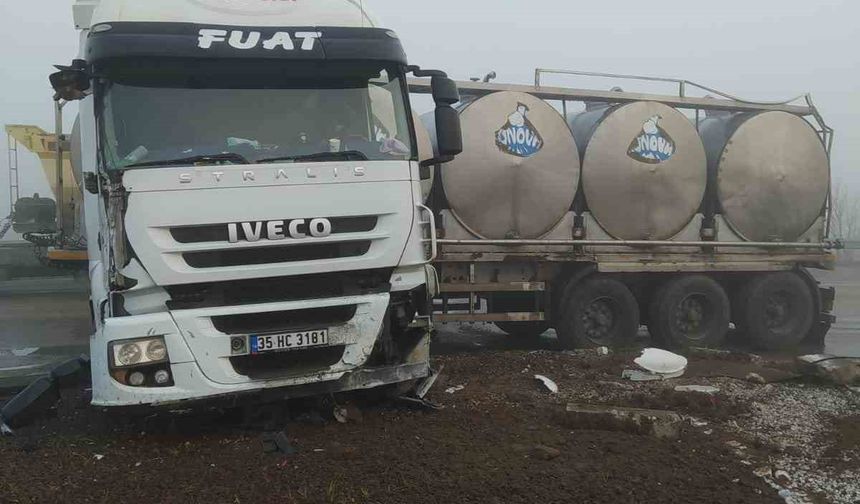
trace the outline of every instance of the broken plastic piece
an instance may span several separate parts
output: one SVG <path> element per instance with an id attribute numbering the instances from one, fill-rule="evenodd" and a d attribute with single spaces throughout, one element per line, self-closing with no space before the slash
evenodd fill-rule
<path id="1" fill-rule="evenodd" d="M 53 407 L 60 399 L 58 389 L 54 381 L 46 377 L 36 380 L 6 403 L 0 411 L 0 415 L 4 418 L 7 425 L 14 429 L 26 426 L 32 422 L 41 414 Z"/>
<path id="2" fill-rule="evenodd" d="M 264 453 L 274 453 L 279 452 L 287 456 L 295 455 L 297 451 L 291 444 L 285 431 L 280 431 L 276 433 L 267 433 L 262 436 L 261 440 Z"/>
<path id="3" fill-rule="evenodd" d="M 420 382 L 416 388 L 415 395 L 418 399 L 423 399 L 436 382 L 441 373 L 444 369 L 444 364 L 437 370 L 431 370 L 431 374 L 427 378 Z"/>
<path id="4" fill-rule="evenodd" d="M 444 407 L 436 404 L 426 399 L 420 399 L 415 397 L 405 396 L 401 396 L 397 398 L 398 401 L 419 407 L 425 409 L 429 410 L 436 411 L 444 409 Z"/>
<path id="5" fill-rule="evenodd" d="M 465 387 L 465 385 L 459 385 L 457 386 L 451 387 L 447 389 L 446 388 L 446 393 L 449 394 L 454 394 L 459 391 L 463 390 Z"/>
<path id="6" fill-rule="evenodd" d="M 552 380 L 545 376 L 541 375 L 535 375 L 535 379 L 542 382 L 546 387 L 552 394 L 556 394 L 559 392 L 559 388 L 557 384 Z"/>
<path id="7" fill-rule="evenodd" d="M 652 348 L 649 348 L 644 350 L 641 356 L 633 361 L 639 366 L 646 371 L 658 374 L 666 378 L 675 378 L 683 375 L 688 365 L 688 360 L 684 357 L 664 350 Z"/>
<path id="8" fill-rule="evenodd" d="M 51 374 L 60 388 L 65 388 L 73 386 L 77 384 L 82 371 L 82 364 L 80 358 L 76 358 L 65 361 L 52 369 Z"/>

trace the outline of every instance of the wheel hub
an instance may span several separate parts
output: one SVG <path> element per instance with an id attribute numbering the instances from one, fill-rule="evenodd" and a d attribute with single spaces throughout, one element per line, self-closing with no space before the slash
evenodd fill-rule
<path id="1" fill-rule="evenodd" d="M 788 320 L 790 316 L 790 304 L 785 295 L 778 294 L 767 297 L 765 312 L 765 321 L 768 328 L 775 328 L 784 325 Z"/>
<path id="2" fill-rule="evenodd" d="M 602 343 L 609 339 L 612 330 L 615 324 L 615 314 L 611 304 L 608 300 L 600 299 L 591 303 L 583 313 L 582 318 L 583 325 L 587 338 L 594 343 Z"/>
<path id="3" fill-rule="evenodd" d="M 707 309 L 706 302 L 698 296 L 689 296 L 680 302 L 675 312 L 675 325 L 681 332 L 689 337 L 697 334 L 705 324 L 706 314 Z"/>

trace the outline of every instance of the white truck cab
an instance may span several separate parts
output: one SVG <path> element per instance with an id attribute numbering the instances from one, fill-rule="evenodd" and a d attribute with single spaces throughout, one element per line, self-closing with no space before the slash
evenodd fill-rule
<path id="1" fill-rule="evenodd" d="M 357 1 L 170 0 L 78 0 L 74 19 L 82 35 L 79 59 L 51 77 L 59 100 L 80 100 L 80 154 L 95 330 L 91 343 L 93 404 L 108 407 L 149 405 L 174 407 L 190 401 L 242 397 L 284 398 L 373 387 L 419 379 L 429 374 L 429 338 L 434 216 L 423 204 L 420 183 L 427 170 L 420 167 L 405 75 L 432 76 L 437 106 L 438 156 L 423 166 L 445 162 L 461 151 L 459 121 L 451 106 L 458 98 L 456 87 L 443 73 L 410 67 L 396 33 L 383 28 Z"/>

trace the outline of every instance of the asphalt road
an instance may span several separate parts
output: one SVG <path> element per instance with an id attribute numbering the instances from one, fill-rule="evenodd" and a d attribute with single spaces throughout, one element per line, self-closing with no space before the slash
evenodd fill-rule
<path id="1" fill-rule="evenodd" d="M 852 265 L 843 265 L 832 272 L 817 272 L 816 276 L 823 285 L 835 286 L 836 290 L 836 309 L 837 323 L 827 336 L 827 353 L 841 356 L 860 357 L 860 262 Z"/>
<path id="2" fill-rule="evenodd" d="M 90 323 L 87 286 L 84 279 L 76 279 L 69 277 L 59 278 L 34 278 L 0 282 L 0 349 L 15 349 L 37 347 L 62 347 L 86 345 L 90 334 Z"/>

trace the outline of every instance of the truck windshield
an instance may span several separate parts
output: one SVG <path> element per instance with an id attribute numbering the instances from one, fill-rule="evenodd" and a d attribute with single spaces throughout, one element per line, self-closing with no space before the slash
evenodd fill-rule
<path id="1" fill-rule="evenodd" d="M 399 70 L 381 63 L 273 63 L 245 65 L 202 63 L 197 64 L 161 62 L 157 64 L 113 65 L 106 73 L 98 97 L 101 106 L 100 123 L 102 157 L 107 169 L 133 169 L 159 166 L 367 160 L 407 160 L 417 158 L 410 132 L 406 102 L 406 92 Z"/>

